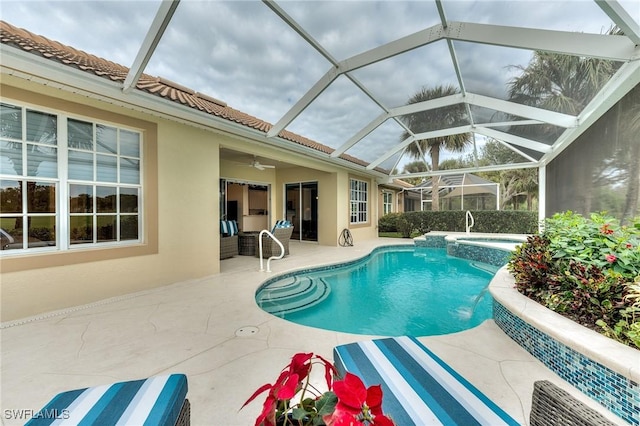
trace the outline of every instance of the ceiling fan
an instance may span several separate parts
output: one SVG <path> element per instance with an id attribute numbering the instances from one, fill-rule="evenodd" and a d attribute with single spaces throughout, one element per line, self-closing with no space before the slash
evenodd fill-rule
<path id="1" fill-rule="evenodd" d="M 275 166 L 273 165 L 269 165 L 261 164 L 254 156 L 254 158 L 251 163 L 250 166 L 255 168 L 259 170 L 264 170 L 268 168 L 275 168 Z"/>

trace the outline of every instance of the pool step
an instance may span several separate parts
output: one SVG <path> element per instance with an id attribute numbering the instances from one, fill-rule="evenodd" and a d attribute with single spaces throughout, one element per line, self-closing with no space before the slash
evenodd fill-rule
<path id="1" fill-rule="evenodd" d="M 470 261 L 470 266 L 488 273 L 494 276 L 501 267 L 485 263 L 471 262 Z"/>
<path id="2" fill-rule="evenodd" d="M 264 310 L 275 315 L 282 315 L 302 310 L 316 305 L 326 299 L 330 292 L 330 287 L 322 278 L 302 277 L 290 277 L 274 283 L 272 283 L 259 291 L 256 298 L 258 305 Z"/>

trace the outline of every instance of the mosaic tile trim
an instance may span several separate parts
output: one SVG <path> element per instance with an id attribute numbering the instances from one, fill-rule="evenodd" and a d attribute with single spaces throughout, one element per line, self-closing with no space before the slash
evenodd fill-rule
<path id="1" fill-rule="evenodd" d="M 434 236 L 426 235 L 424 240 L 420 239 L 421 240 L 414 240 L 416 246 L 421 247 L 441 248 L 445 248 L 447 244 L 445 239 L 447 235 Z"/>
<path id="2" fill-rule="evenodd" d="M 452 256 L 487 263 L 496 266 L 503 266 L 508 262 L 511 252 L 501 249 L 491 247 L 470 245 L 466 244 L 448 243 L 447 246 L 447 254 Z"/>
<path id="3" fill-rule="evenodd" d="M 527 323 L 512 313 L 498 302 L 494 301 L 493 310 L 494 319 L 498 326 L 510 337 L 562 378 L 627 422 L 633 425 L 640 425 L 640 385 L 632 380 L 617 373 L 556 340 Z"/>

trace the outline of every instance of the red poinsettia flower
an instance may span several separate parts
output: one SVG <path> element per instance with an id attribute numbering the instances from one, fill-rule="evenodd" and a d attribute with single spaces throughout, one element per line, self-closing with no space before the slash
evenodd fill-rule
<path id="1" fill-rule="evenodd" d="M 333 381 L 333 377 L 338 374 L 336 369 L 334 365 L 330 362 L 321 356 L 316 354 L 315 356 L 319 359 L 321 360 L 324 365 L 325 371 L 325 378 L 327 385 L 328 389 L 332 389 Z"/>
<path id="2" fill-rule="evenodd" d="M 314 353 L 298 353 L 292 357 L 291 361 L 281 372 L 274 384 L 264 384 L 241 406 L 245 406 L 261 394 L 268 392 L 260 414 L 256 420 L 255 426 L 273 426 L 289 415 L 298 424 L 310 425 L 323 424 L 330 426 L 394 426 L 393 422 L 382 413 L 382 391 L 380 386 L 365 387 L 364 383 L 355 375 L 347 373 L 345 379 L 334 383 L 333 378 L 338 374 L 335 366 L 324 358 Z M 323 364 L 328 391 L 323 392 L 316 389 L 309 381 L 310 372 L 314 364 Z M 292 403 L 292 400 L 297 394 L 300 400 Z"/>
<path id="3" fill-rule="evenodd" d="M 327 425 L 334 426 L 344 426 L 368 424 L 384 426 L 393 425 L 393 422 L 382 413 L 382 388 L 378 385 L 367 388 L 359 377 L 347 372 L 343 381 L 335 381 L 333 388 L 338 400 L 334 413 L 324 419 Z"/>
<path id="4" fill-rule="evenodd" d="M 289 365 L 289 369 L 290 373 L 299 375 L 300 380 L 304 380 L 307 376 L 311 368 L 311 363 L 309 362 L 313 356 L 313 353 L 297 353 L 292 357 L 292 361 Z"/>
<path id="5" fill-rule="evenodd" d="M 288 370 L 282 372 L 274 384 L 266 384 L 260 387 L 243 405 L 243 407 L 249 403 L 260 394 L 268 390 L 269 392 L 263 406 L 263 410 L 256 420 L 256 426 L 264 423 L 267 426 L 275 426 L 275 410 L 279 400 L 290 400 L 296 393 L 299 382 L 299 376 L 296 374 L 291 374 Z"/>
<path id="6" fill-rule="evenodd" d="M 371 423 L 371 425 L 382 426 L 396 426 L 394 422 L 389 418 L 388 417 L 383 415 L 381 417 L 380 415 L 375 417 Z"/>
<path id="7" fill-rule="evenodd" d="M 347 372 L 345 376 L 344 380 L 335 382 L 333 389 L 337 396 L 339 401 L 336 409 L 347 411 L 356 414 L 362 412 L 365 405 L 369 411 L 375 415 L 382 414 L 381 406 L 382 404 L 382 391 L 380 385 L 372 386 L 367 389 L 361 379 L 355 375 Z"/>

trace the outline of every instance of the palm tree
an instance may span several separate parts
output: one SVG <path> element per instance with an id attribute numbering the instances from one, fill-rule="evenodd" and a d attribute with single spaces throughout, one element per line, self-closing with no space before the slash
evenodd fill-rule
<path id="1" fill-rule="evenodd" d="M 522 74 L 510 81 L 509 86 L 510 100 L 523 104 L 568 114 L 577 115 L 610 78 L 617 68 L 615 62 L 599 59 L 574 56 L 546 52 L 536 51 L 527 67 L 518 66 L 514 68 L 521 68 Z"/>
<path id="2" fill-rule="evenodd" d="M 457 104 L 449 106 L 420 112 L 404 116 L 401 119 L 414 134 L 458 126 L 469 121 L 463 104 Z M 422 159 L 422 153 L 428 153 L 431 159 L 432 172 L 439 170 L 440 158 L 440 150 L 444 149 L 455 152 L 463 152 L 471 143 L 471 133 L 466 133 L 419 140 L 409 146 L 408 151 L 415 159 Z M 407 102 L 408 105 L 443 97 L 453 95 L 460 92 L 454 87 L 450 86 L 439 86 L 432 88 L 423 88 L 412 96 Z M 439 210 L 439 196 L 438 179 L 432 179 L 432 210 Z M 402 136 L 403 141 L 412 135 L 405 131 Z"/>
<path id="3" fill-rule="evenodd" d="M 616 71 L 620 65 L 612 61 L 536 51 L 527 67 L 515 66 L 521 70 L 521 74 L 509 82 L 509 97 L 511 101 L 540 108 L 573 115 L 578 115 Z M 513 129 L 514 134 L 536 140 L 555 140 L 565 130 L 549 125 L 534 125 L 530 126 L 519 126 Z M 575 172 L 580 174 L 575 177 L 576 184 L 580 183 L 585 185 L 591 181 L 592 167 L 586 165 Z M 535 189 L 534 180 L 530 175 L 522 176 L 527 182 L 512 187 L 527 191 L 527 188 Z M 589 209 L 591 192 L 590 187 L 580 192 L 585 194 L 585 209 Z M 608 35 L 618 35 L 622 32 L 616 26 L 608 31 Z M 507 181 L 512 181 L 518 174 L 506 175 Z M 529 201 L 531 195 L 527 193 Z"/>
<path id="4" fill-rule="evenodd" d="M 490 172 L 482 172 L 477 174 L 487 179 L 500 182 L 501 186 L 501 208 L 504 208 L 510 201 L 516 210 L 519 197 L 524 195 L 527 199 L 527 210 L 533 210 L 533 198 L 538 194 L 538 180 L 537 169 L 518 169 Z M 481 149 L 478 159 L 478 165 L 482 166 L 517 163 L 522 161 L 522 157 L 494 139 L 489 139 Z"/>
<path id="5" fill-rule="evenodd" d="M 403 173 L 419 173 L 428 171 L 426 164 L 422 161 L 414 161 L 404 165 L 403 169 Z M 423 178 L 406 178 L 405 181 L 415 185 L 419 184 Z"/>
<path id="6" fill-rule="evenodd" d="M 513 205 L 513 209 L 517 211 L 520 196 L 526 196 L 527 204 L 527 211 L 533 210 L 533 197 L 537 194 L 538 186 L 538 175 L 534 169 L 515 169 L 501 172 L 500 177 L 503 194 L 501 205 L 503 209 L 510 201 Z"/>

